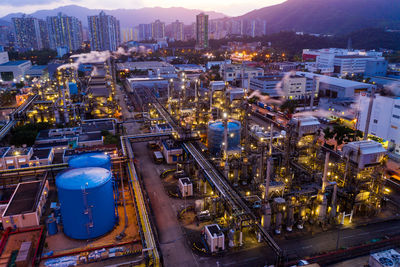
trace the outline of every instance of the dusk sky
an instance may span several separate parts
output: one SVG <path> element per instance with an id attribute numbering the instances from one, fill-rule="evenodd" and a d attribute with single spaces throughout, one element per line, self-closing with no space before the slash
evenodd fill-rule
<path id="1" fill-rule="evenodd" d="M 3 16 L 9 13 L 18 12 L 31 13 L 37 10 L 44 9 L 51 9 L 63 5 L 74 4 L 92 8 L 99 8 L 110 9 L 125 8 L 129 9 L 132 8 L 153 7 L 157 6 L 166 7 L 183 7 L 195 9 L 201 9 L 207 11 L 217 11 L 232 16 L 241 15 L 249 11 L 271 5 L 277 4 L 286 1 L 284 0 L 266 0 L 262 1 L 258 0 L 227 0 L 223 1 L 207 0 L 196 1 L 180 0 L 120 0 L 116 1 L 110 0 L 0 0 L 0 16 Z"/>

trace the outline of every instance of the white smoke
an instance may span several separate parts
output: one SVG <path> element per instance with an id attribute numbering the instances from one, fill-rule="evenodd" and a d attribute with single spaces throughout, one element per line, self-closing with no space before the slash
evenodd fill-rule
<path id="1" fill-rule="evenodd" d="M 388 91 L 395 96 L 400 96 L 400 83 L 392 83 L 390 84 L 385 86 L 384 88 Z"/>
<path id="2" fill-rule="evenodd" d="M 295 71 L 291 71 L 284 74 L 283 78 L 279 81 L 274 89 L 279 98 L 280 99 L 273 98 L 267 95 L 262 95 L 260 91 L 257 90 L 252 92 L 248 98 L 257 97 L 259 98 L 261 102 L 268 104 L 281 105 L 285 102 L 283 98 L 285 95 L 283 88 L 284 82 L 288 80 L 291 76 L 296 74 Z"/>
<path id="3" fill-rule="evenodd" d="M 84 53 L 71 56 L 71 59 L 74 61 L 71 63 L 69 63 L 59 66 L 58 69 L 62 69 L 69 68 L 78 69 L 79 65 L 83 64 L 92 63 L 99 63 L 107 61 L 110 57 L 116 58 L 123 55 L 128 56 L 135 52 L 142 53 L 148 53 L 144 46 L 139 46 L 138 48 L 134 47 L 130 48 L 127 50 L 121 47 L 118 48 L 117 51 L 112 52 L 108 51 L 92 51 L 89 53 Z"/>
<path id="4" fill-rule="evenodd" d="M 268 104 L 273 104 L 280 105 L 284 102 L 280 99 L 275 99 L 267 95 L 263 95 L 259 92 L 261 91 L 256 90 L 251 93 L 248 98 L 256 97 L 262 102 Z"/>

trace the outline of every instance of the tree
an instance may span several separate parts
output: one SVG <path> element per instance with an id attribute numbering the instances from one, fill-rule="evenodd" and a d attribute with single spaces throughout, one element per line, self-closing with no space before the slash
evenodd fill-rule
<path id="1" fill-rule="evenodd" d="M 42 122 L 43 123 L 30 123 L 23 125 L 15 127 L 11 132 L 11 139 L 10 144 L 13 145 L 17 146 L 21 146 L 25 144 L 28 146 L 32 146 L 34 143 L 38 134 L 41 130 L 43 130 L 51 128 L 51 124 Z"/>

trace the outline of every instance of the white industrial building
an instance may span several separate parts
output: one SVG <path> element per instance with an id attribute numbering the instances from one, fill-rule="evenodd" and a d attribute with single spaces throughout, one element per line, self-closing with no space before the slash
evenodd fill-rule
<path id="1" fill-rule="evenodd" d="M 162 152 L 167 164 L 173 164 L 179 162 L 183 160 L 183 150 L 181 146 L 179 146 L 176 144 L 171 140 L 166 140 L 162 141 Z"/>
<path id="2" fill-rule="evenodd" d="M 303 76 L 314 80 L 316 91 L 320 93 L 318 94 L 323 97 L 334 98 L 353 98 L 361 93 L 369 92 L 376 86 L 374 85 L 338 78 L 318 74 L 307 72 L 296 72 L 297 75 Z"/>
<path id="3" fill-rule="evenodd" d="M 5 210 L 2 215 L 2 222 L 4 229 L 11 227 L 12 229 L 29 227 L 38 226 L 40 225 L 40 218 L 42 214 L 44 206 L 47 200 L 49 189 L 49 184 L 47 180 L 42 181 L 38 181 L 19 183 L 16 188 Z"/>
<path id="4" fill-rule="evenodd" d="M 357 164 L 359 169 L 363 169 L 372 166 L 380 164 L 381 161 L 386 153 L 386 151 L 381 144 L 375 141 L 371 140 L 364 140 L 362 141 L 357 141 L 348 143 L 344 145 L 342 151 L 346 158 Z"/>
<path id="5" fill-rule="evenodd" d="M 116 66 L 117 71 L 121 72 L 122 71 L 126 73 L 133 72 L 141 71 L 143 72 L 147 72 L 146 74 L 150 77 L 155 76 L 159 76 L 165 78 L 176 78 L 177 76 L 174 66 L 166 62 L 160 61 L 146 61 L 142 62 L 133 62 L 117 63 Z"/>
<path id="6" fill-rule="evenodd" d="M 317 94 L 318 92 L 313 79 L 305 76 L 297 75 L 293 72 L 292 74 L 290 73 L 271 74 L 260 77 L 255 77 L 250 80 L 250 90 L 258 91 L 264 94 L 267 94 L 272 97 L 284 97 L 287 99 L 300 99 L 309 98 L 312 93 L 314 87 L 314 93 Z"/>
<path id="7" fill-rule="evenodd" d="M 180 178 L 178 184 L 179 190 L 181 194 L 182 197 L 186 197 L 193 196 L 193 185 L 189 178 L 187 177 L 183 177 L 185 178 Z"/>
<path id="8" fill-rule="evenodd" d="M 318 119 L 312 116 L 302 116 L 300 117 L 295 117 L 291 119 L 290 124 L 293 124 L 295 127 L 297 133 L 298 131 L 299 136 L 307 135 L 316 133 L 318 129 L 320 126 Z"/>
<path id="9" fill-rule="evenodd" d="M 307 64 L 308 71 L 313 72 L 320 72 L 324 74 L 331 74 L 335 73 L 341 76 L 356 74 L 360 74 L 370 76 L 385 76 L 387 71 L 388 63 L 383 56 L 383 53 L 375 51 L 353 50 L 334 48 L 329 48 L 327 49 L 319 49 L 315 50 L 305 49 L 303 51 L 303 59 L 313 61 L 316 63 Z"/>
<path id="10" fill-rule="evenodd" d="M 248 80 L 249 76 L 251 78 L 260 77 L 264 75 L 264 70 L 263 68 L 251 67 L 245 66 L 241 64 L 232 64 L 230 65 L 223 65 L 223 67 L 221 71 L 221 77 L 222 75 L 224 81 L 231 82 L 243 81 L 243 87 L 247 87 Z"/>
<path id="11" fill-rule="evenodd" d="M 382 138 L 387 144 L 389 151 L 394 153 L 400 156 L 400 97 L 388 96 L 382 96 L 376 93 L 372 107 L 368 134 Z M 357 129 L 364 132 L 365 131 L 369 107 L 370 95 L 363 95 L 359 100 L 360 109 L 357 125 Z"/>
<path id="12" fill-rule="evenodd" d="M 211 224 L 213 225 L 208 225 L 204 226 L 204 238 L 208 246 L 210 252 L 212 253 L 225 250 L 225 237 L 218 224 Z"/>
<path id="13" fill-rule="evenodd" d="M 0 76 L 3 81 L 19 81 L 24 78 L 25 74 L 32 66 L 31 61 L 27 60 L 20 60 L 18 61 L 9 61 L 0 65 Z"/>

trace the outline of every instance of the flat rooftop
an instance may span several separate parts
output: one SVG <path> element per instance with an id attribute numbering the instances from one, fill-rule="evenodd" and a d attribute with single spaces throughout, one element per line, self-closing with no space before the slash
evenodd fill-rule
<path id="1" fill-rule="evenodd" d="M 51 148 L 35 148 L 34 147 L 33 152 L 31 159 L 35 160 L 36 159 L 47 159 L 49 156 L 52 150 Z"/>
<path id="2" fill-rule="evenodd" d="M 304 76 L 311 79 L 314 77 L 318 77 L 320 81 L 320 82 L 334 85 L 342 87 L 357 87 L 372 88 L 373 86 L 374 85 L 344 79 L 318 74 L 313 73 L 309 72 L 296 72 L 297 75 Z"/>
<path id="3" fill-rule="evenodd" d="M 0 147 L 0 157 L 3 157 L 7 152 L 10 148 L 11 147 Z"/>
<path id="4" fill-rule="evenodd" d="M 36 201 L 41 190 L 41 181 L 34 181 L 36 182 L 21 183 L 18 185 L 14 194 L 10 201 L 8 206 L 3 216 L 10 216 L 25 213 L 33 212 L 36 207 Z"/>
<path id="5" fill-rule="evenodd" d="M 94 132 L 90 133 L 87 133 L 79 135 L 78 140 L 79 142 L 88 141 L 97 141 L 102 140 L 102 136 L 100 132 Z"/>
<path id="6" fill-rule="evenodd" d="M 27 60 L 18 60 L 16 61 L 9 61 L 0 65 L 1 66 L 16 66 L 24 64 L 31 61 Z"/>
<path id="7" fill-rule="evenodd" d="M 179 179 L 182 183 L 186 185 L 191 184 L 192 184 L 189 178 L 186 177 L 184 178 Z"/>
<path id="8" fill-rule="evenodd" d="M 31 149 L 33 148 L 29 147 L 26 147 L 28 148 L 10 148 L 6 154 L 5 153 L 5 157 L 12 157 L 17 156 L 28 155 Z"/>
<path id="9" fill-rule="evenodd" d="M 352 59 L 359 58 L 366 59 L 371 58 L 371 57 L 360 55 L 344 55 L 340 56 L 336 56 L 336 58 L 343 59 Z"/>
<path id="10" fill-rule="evenodd" d="M 100 132 L 104 130 L 108 130 L 109 131 L 114 130 L 114 122 L 111 120 L 98 120 L 96 121 L 84 121 L 81 125 L 83 132 L 89 133 L 92 132 Z"/>
<path id="11" fill-rule="evenodd" d="M 217 236 L 222 235 L 222 234 L 218 225 L 214 224 L 215 225 L 207 225 L 206 227 L 210 232 L 213 237 L 215 233 Z"/>

